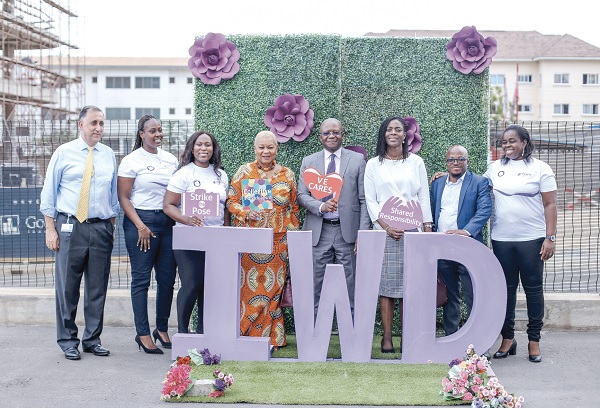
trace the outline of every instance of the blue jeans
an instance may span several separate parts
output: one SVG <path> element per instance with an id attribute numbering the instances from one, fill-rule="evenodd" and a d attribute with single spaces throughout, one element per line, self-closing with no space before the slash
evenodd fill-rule
<path id="1" fill-rule="evenodd" d="M 446 287 L 448 300 L 447 304 L 443 306 L 443 326 L 446 335 L 450 335 L 458 330 L 461 317 L 460 298 L 461 286 L 467 310 L 467 318 L 470 314 L 473 303 L 473 295 L 472 282 L 468 270 L 461 264 L 454 261 L 440 259 L 438 262 L 438 273 Z"/>
<path id="2" fill-rule="evenodd" d="M 150 248 L 147 252 L 141 251 L 137 245 L 138 237 L 138 231 L 136 226 L 128 217 L 124 215 L 123 225 L 125 241 L 131 264 L 131 297 L 136 331 L 139 336 L 150 335 L 147 306 L 148 302 L 148 291 L 150 284 L 152 268 L 154 268 L 157 285 L 156 304 L 156 328 L 162 332 L 167 332 L 176 274 L 176 265 L 172 247 L 172 238 L 174 221 L 164 214 L 162 210 L 136 210 L 137 214 L 147 227 L 152 231 L 156 238 L 151 238 Z"/>
<path id="3" fill-rule="evenodd" d="M 544 262 L 540 258 L 540 251 L 544 238 L 540 238 L 535 240 L 518 242 L 492 241 L 493 252 L 501 264 L 505 275 L 507 287 L 507 300 L 505 321 L 501 332 L 503 339 L 514 339 L 515 312 L 517 296 L 516 294 L 520 279 L 526 298 L 528 318 L 528 327 L 527 332 L 529 341 L 539 342 L 543 325 L 544 310 L 543 277 Z"/>

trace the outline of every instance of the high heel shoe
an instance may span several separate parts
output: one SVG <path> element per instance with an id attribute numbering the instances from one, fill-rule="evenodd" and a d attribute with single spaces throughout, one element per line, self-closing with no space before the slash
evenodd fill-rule
<path id="1" fill-rule="evenodd" d="M 498 350 L 495 354 L 494 352 L 493 358 L 499 359 L 506 358 L 510 355 L 516 355 L 517 347 L 517 343 L 515 339 L 514 338 L 512 344 L 510 347 L 507 351 L 502 351 Z"/>
<path id="2" fill-rule="evenodd" d="M 135 340 L 138 345 L 138 350 L 141 349 L 143 349 L 145 353 L 152 354 L 164 354 L 164 353 L 161 349 L 157 348 L 153 349 L 147 348 L 142 342 L 139 337 L 139 335 L 136 335 Z"/>
<path id="3" fill-rule="evenodd" d="M 165 341 L 161 338 L 157 328 L 156 327 L 152 333 L 152 335 L 154 339 L 155 345 L 157 340 L 160 342 L 162 347 L 167 349 L 171 349 L 172 347 L 172 342 L 167 342 Z"/>
<path id="4" fill-rule="evenodd" d="M 381 353 L 395 353 L 395 351 L 394 347 L 393 347 L 389 349 L 385 349 L 383 346 L 383 341 L 382 339 L 381 346 Z"/>
<path id="5" fill-rule="evenodd" d="M 528 357 L 530 362 L 538 363 L 542 361 L 542 358 L 541 353 L 536 355 L 532 355 L 531 353 L 529 343 L 528 346 Z"/>

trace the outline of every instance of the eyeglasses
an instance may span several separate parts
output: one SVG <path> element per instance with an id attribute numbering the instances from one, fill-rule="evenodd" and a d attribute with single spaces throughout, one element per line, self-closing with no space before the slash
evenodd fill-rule
<path id="1" fill-rule="evenodd" d="M 467 159 L 463 157 L 459 157 L 461 158 L 448 158 L 447 157 L 446 162 L 450 164 L 453 163 L 462 163 L 466 161 Z"/>
<path id="2" fill-rule="evenodd" d="M 328 136 L 332 135 L 336 137 L 338 137 L 342 135 L 342 132 L 338 131 L 331 131 L 327 132 L 321 132 L 320 135 L 324 137 L 328 137 Z"/>

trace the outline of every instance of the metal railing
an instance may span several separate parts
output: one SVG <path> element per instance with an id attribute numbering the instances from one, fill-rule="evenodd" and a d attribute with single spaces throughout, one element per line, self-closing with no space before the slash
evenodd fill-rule
<path id="1" fill-rule="evenodd" d="M 545 291 L 564 292 L 599 292 L 600 245 L 600 122 L 519 122 L 529 129 L 536 147 L 535 157 L 548 163 L 556 174 L 558 185 L 558 230 L 555 256 L 545 264 Z M 53 268 L 53 253 L 45 247 L 44 222 L 39 209 L 39 199 L 46 168 L 52 153 L 59 145 L 78 136 L 75 121 L 42 121 L 38 122 L 0 122 L 2 134 L 0 142 L 0 202 L 2 210 L 0 216 L 0 286 L 39 287 L 52 287 L 54 283 Z M 115 150 L 118 162 L 131 151 L 137 127 L 136 121 L 107 121 L 103 142 Z M 117 222 L 117 234 L 112 257 L 110 288 L 128 288 L 130 283 L 130 265 L 123 238 L 121 213 Z M 165 132 L 163 147 L 178 157 L 187 138 L 194 130 L 193 121 L 162 121 Z M 490 126 L 490 161 L 501 156 L 498 139 L 508 123 L 491 121 Z"/>

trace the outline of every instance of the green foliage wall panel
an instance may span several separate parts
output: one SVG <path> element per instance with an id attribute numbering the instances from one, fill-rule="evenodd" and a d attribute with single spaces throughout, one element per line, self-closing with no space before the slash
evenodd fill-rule
<path id="1" fill-rule="evenodd" d="M 423 158 L 429 174 L 445 168 L 444 159 L 447 148 L 454 144 L 463 144 L 470 151 L 470 169 L 480 174 L 485 170 L 488 147 L 488 128 L 489 84 L 487 71 L 480 75 L 463 75 L 455 70 L 445 56 L 447 39 L 425 38 L 362 37 L 350 38 L 328 35 L 257 36 L 239 35 L 228 37 L 240 50 L 240 71 L 235 77 L 216 86 L 206 85 L 196 79 L 195 96 L 195 128 L 211 131 L 222 145 L 224 165 L 230 177 L 242 163 L 254 160 L 252 144 L 255 133 L 267 129 L 263 122 L 265 112 L 279 95 L 287 93 L 302 94 L 308 101 L 315 114 L 315 128 L 304 142 L 289 141 L 280 145 L 278 161 L 292 169 L 297 174 L 303 157 L 320 149 L 318 126 L 327 117 L 337 117 L 342 121 L 346 133 L 345 144 L 360 144 L 366 148 L 370 157 L 374 156 L 378 127 L 382 120 L 391 115 L 412 116 L 418 120 L 424 145 L 419 153 Z"/>

